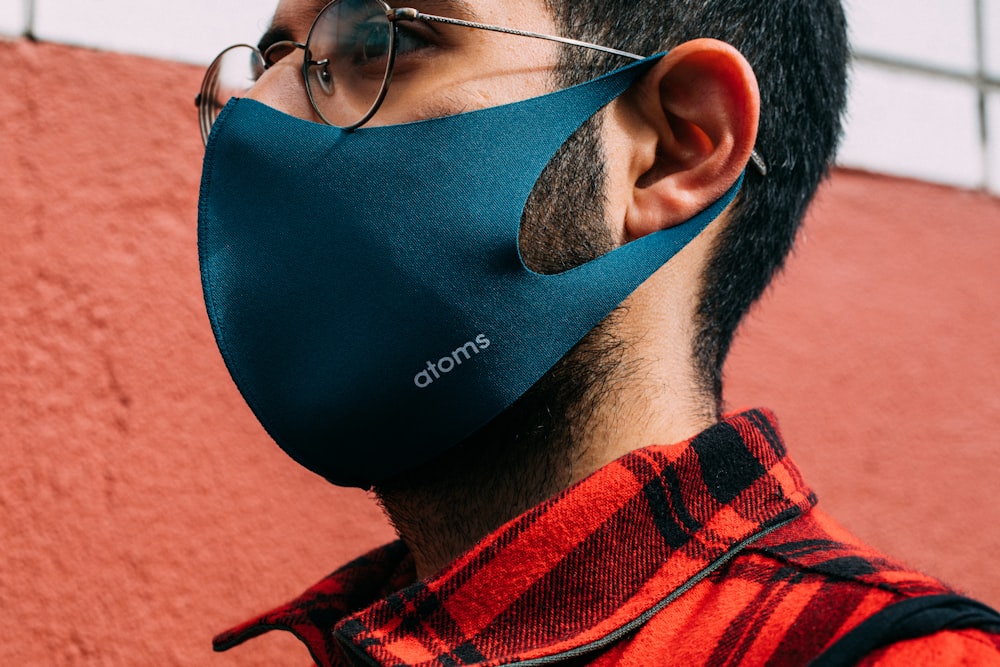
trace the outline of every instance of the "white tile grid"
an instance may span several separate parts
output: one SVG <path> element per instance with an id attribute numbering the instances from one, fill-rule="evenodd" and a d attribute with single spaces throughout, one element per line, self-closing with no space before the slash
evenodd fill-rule
<path id="1" fill-rule="evenodd" d="M 974 86 L 933 77 L 861 64 L 855 70 L 846 136 L 840 160 L 845 165 L 970 187 L 983 186 L 983 159 Z M 18 35 L 24 32 L 29 2 L 35 3 L 34 33 L 39 39 L 205 64 L 226 44 L 256 41 L 268 24 L 277 0 L 174 0 L 170 3 L 138 3 L 133 0 L 0 0 L 0 34 Z M 855 49 L 884 57 L 969 73 L 976 69 L 974 0 L 846 0 Z M 991 71 L 1000 77 L 1000 0 L 982 0 L 987 47 L 986 57 Z M 1000 194 L 1000 130 L 995 101 L 991 101 L 990 187 Z"/>
<path id="2" fill-rule="evenodd" d="M 196 63 L 207 64 L 224 47 L 234 43 L 245 42 L 255 43 L 270 22 L 277 0 L 173 0 L 169 3 L 143 3 L 132 0 L 35 0 L 34 33 L 39 39 Z"/>
<path id="3" fill-rule="evenodd" d="M 987 74 L 995 80 L 1000 80 L 1000 0 L 982 0 L 983 10 L 983 26 L 985 66 Z"/>
<path id="4" fill-rule="evenodd" d="M 0 37 L 16 37 L 25 33 L 27 28 L 27 13 L 26 9 L 28 0 L 0 0 Z"/>
<path id="5" fill-rule="evenodd" d="M 166 3 L 138 3 L 133 0 L 0 0 L 0 32 L 15 35 L 24 33 L 28 4 L 35 4 L 35 34 L 42 39 L 189 61 L 207 63 L 223 45 L 237 41 L 256 40 L 271 16 L 277 0 L 214 0 L 210 3 L 194 0 L 173 0 L 166 9 Z M 974 0 L 845 0 L 854 47 L 864 52 L 972 73 L 976 65 Z M 993 71 L 1000 75 L 1000 0 L 982 0 L 988 41 L 996 47 L 989 50 L 988 60 Z"/>
<path id="6" fill-rule="evenodd" d="M 1000 195 L 1000 89 L 995 90 L 987 99 L 987 111 L 989 143 L 987 154 L 989 177 L 988 187 L 994 193 Z"/>
<path id="7" fill-rule="evenodd" d="M 970 84 L 922 74 L 857 62 L 853 74 L 845 139 L 839 158 L 840 164 L 966 187 L 981 187 L 983 183 L 983 158 L 979 123 L 978 96 L 975 87 Z"/>
<path id="8" fill-rule="evenodd" d="M 977 67 L 975 0 L 845 0 L 852 43 L 856 50 L 893 59 L 918 63 L 971 74 Z M 984 0 L 995 5 L 999 0 Z"/>

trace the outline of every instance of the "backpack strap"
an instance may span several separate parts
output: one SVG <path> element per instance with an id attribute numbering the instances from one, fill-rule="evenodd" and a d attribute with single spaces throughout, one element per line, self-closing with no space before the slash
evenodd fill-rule
<path id="1" fill-rule="evenodd" d="M 893 643 L 930 635 L 943 630 L 977 629 L 1000 634 L 1000 613 L 981 603 L 963 596 L 947 594 L 923 596 L 904 600 L 890 605 L 861 623 L 838 640 L 810 663 L 810 667 L 834 667 L 855 665 L 865 656 L 876 650 Z"/>

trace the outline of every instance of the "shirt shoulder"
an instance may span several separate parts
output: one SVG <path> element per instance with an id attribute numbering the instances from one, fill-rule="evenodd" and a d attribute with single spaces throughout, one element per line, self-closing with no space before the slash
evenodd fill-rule
<path id="1" fill-rule="evenodd" d="M 889 594 L 899 599 L 925 595 L 946 594 L 954 592 L 948 586 L 938 580 L 880 552 L 859 539 L 820 509 L 814 508 L 800 518 L 766 536 L 750 547 L 747 552 L 772 561 L 778 567 L 788 568 L 808 577 L 817 577 L 841 588 L 862 588 Z"/>

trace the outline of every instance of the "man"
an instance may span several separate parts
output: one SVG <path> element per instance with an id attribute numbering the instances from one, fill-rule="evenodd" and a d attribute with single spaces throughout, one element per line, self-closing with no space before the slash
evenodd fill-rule
<path id="1" fill-rule="evenodd" d="M 874 665 L 937 661 L 1000 663 L 991 614 L 861 544 L 813 507 L 816 500 L 789 459 L 771 416 L 761 411 L 721 416 L 721 369 L 736 325 L 785 258 L 806 205 L 833 158 L 845 96 L 846 40 L 841 7 L 832 0 L 749 2 L 689 0 L 573 3 L 554 0 L 424 0 L 396 9 L 376 0 L 283 0 L 259 48 L 228 51 L 210 69 L 198 101 L 207 148 L 201 200 L 199 241 L 206 300 L 220 348 L 240 389 L 270 434 L 294 459 L 336 483 L 373 488 L 402 540 L 349 564 L 288 605 L 216 638 L 221 651 L 271 628 L 288 628 L 304 640 L 317 664 L 806 664 L 822 655 Z M 253 65 L 249 99 L 230 103 L 223 70 L 240 51 Z M 915 611 L 946 620 L 915 629 L 903 621 Z"/>

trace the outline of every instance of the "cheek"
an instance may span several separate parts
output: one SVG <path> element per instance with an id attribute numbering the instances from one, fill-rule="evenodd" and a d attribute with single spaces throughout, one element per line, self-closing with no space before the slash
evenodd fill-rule
<path id="1" fill-rule="evenodd" d="M 485 41 L 477 60 L 475 80 L 484 86 L 484 90 L 493 95 L 497 104 L 518 101 L 551 92 L 556 88 L 555 68 L 558 63 L 558 48 L 553 43 L 536 39 L 493 34 L 492 39 Z"/>
<path id="2" fill-rule="evenodd" d="M 540 40 L 490 33 L 485 39 L 434 57 L 421 65 L 419 71 L 407 72 L 405 76 L 394 77 L 385 101 L 373 124 L 398 123 L 450 115 L 511 103 L 552 92 L 555 88 L 553 68 L 557 60 L 557 51 L 548 43 Z"/>

